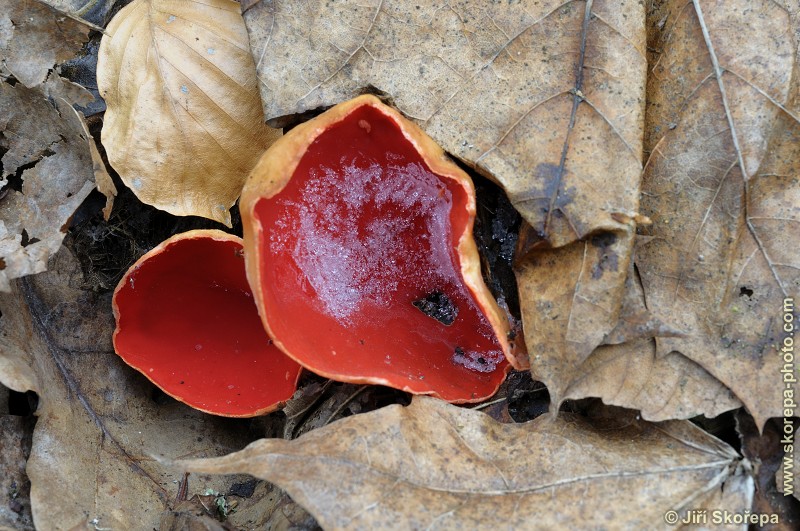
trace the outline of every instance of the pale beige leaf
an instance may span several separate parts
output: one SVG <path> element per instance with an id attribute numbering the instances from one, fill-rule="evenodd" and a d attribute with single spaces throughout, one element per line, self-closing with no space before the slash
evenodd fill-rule
<path id="1" fill-rule="evenodd" d="M 199 215 L 230 225 L 230 208 L 239 196 L 244 180 L 258 158 L 280 133 L 265 126 L 247 35 L 237 2 L 226 0 L 191 2 L 164 0 L 135 0 L 117 14 L 109 25 L 100 47 L 97 75 L 100 92 L 107 104 L 102 140 L 112 166 L 141 201 L 176 215 Z"/>
<path id="2" fill-rule="evenodd" d="M 625 289 L 618 321 L 614 329 L 605 336 L 603 345 L 617 345 L 643 338 L 664 337 L 680 337 L 686 334 L 682 331 L 671 327 L 657 318 L 647 309 L 644 298 L 644 294 L 638 274 L 631 261 L 628 269 L 625 284 Z"/>
<path id="3" fill-rule="evenodd" d="M 646 64 L 643 2 L 578 2 L 547 1 L 491 2 L 468 0 L 452 4 L 430 1 L 407 2 L 399 0 L 291 1 L 255 2 L 245 13 L 267 119 L 281 124 L 281 117 L 341 102 L 369 89 L 385 93 L 399 109 L 422 126 L 445 150 L 501 183 L 522 215 L 551 245 L 561 246 L 599 230 L 626 230 L 612 214 L 635 213 L 638 203 Z"/>
<path id="4" fill-rule="evenodd" d="M 7 149 L 2 159 L 3 172 L 0 187 L 7 184 L 9 176 L 21 170 L 22 185 L 20 191 L 8 186 L 5 197 L 0 200 L 0 291 L 8 291 L 10 279 L 44 271 L 49 257 L 60 248 L 70 217 L 94 187 L 92 164 L 88 143 L 90 139 L 84 132 L 80 117 L 65 101 L 57 101 L 58 109 L 53 107 L 40 92 L 29 89 L 20 84 L 13 86 L 0 81 L 0 147 Z"/>
<path id="5" fill-rule="evenodd" d="M 800 247 L 796 246 L 800 219 L 800 133 L 797 73 L 797 45 L 791 13 L 778 3 L 767 0 L 715 3 L 698 0 L 689 4 L 677 1 L 660 4 L 653 18 L 665 21 L 649 45 L 656 52 L 649 87 L 647 145 L 652 152 L 644 176 L 642 210 L 654 223 L 641 231 L 650 239 L 637 253 L 636 264 L 640 272 L 648 308 L 660 321 L 687 333 L 682 337 L 657 337 L 657 358 L 678 352 L 701 366 L 735 393 L 762 427 L 767 418 L 782 416 L 783 385 L 781 379 L 784 314 L 796 317 L 796 309 L 784 310 L 784 299 L 800 296 Z"/>
<path id="6" fill-rule="evenodd" d="M 89 27 L 74 20 L 36 0 L 0 0 L 0 73 L 5 72 L 12 75 L 27 87 L 32 88 L 43 83 L 54 66 L 74 56 L 88 39 Z"/>
<path id="7" fill-rule="evenodd" d="M 282 486 L 327 529 L 537 529 L 614 527 L 647 529 L 664 527 L 664 512 L 708 505 L 732 475 L 738 459 L 734 450 L 686 421 L 677 421 L 656 425 L 639 421 L 617 426 L 608 421 L 596 426 L 578 418 L 565 415 L 555 420 L 543 417 L 526 424 L 500 424 L 480 412 L 453 406 L 432 398 L 417 396 L 409 407 L 394 406 L 344 419 L 294 440 L 266 439 L 253 443 L 243 451 L 216 459 L 183 461 L 189 470 L 213 473 L 249 473 Z M 725 504 L 726 509 L 735 511 L 749 508 L 746 498 Z"/>
<path id="8" fill-rule="evenodd" d="M 157 529 L 161 516 L 174 502 L 182 473 L 155 460 L 152 455 L 166 455 L 173 459 L 220 455 L 240 448 L 252 439 L 246 422 L 207 416 L 173 400 L 160 400 L 149 381 L 125 365 L 113 351 L 110 338 L 115 324 L 111 312 L 111 293 L 102 294 L 77 288 L 84 282 L 79 266 L 66 248 L 62 248 L 45 273 L 13 282 L 13 293 L 0 295 L 0 381 L 13 383 L 16 390 L 34 390 L 40 398 L 27 473 L 32 483 L 31 500 L 36 529 L 54 530 L 95 528 L 90 522 L 96 519 L 96 528 L 131 529 Z M 210 488 L 225 493 L 238 478 L 222 478 L 191 475 L 189 497 Z M 32 375 L 27 383 L 6 372 L 6 359 L 11 357 L 15 364 L 24 364 Z M 241 500 L 240 505 L 252 521 L 258 521 L 249 507 L 255 497 Z M 248 525 L 234 513 L 228 521 L 237 528 Z"/>

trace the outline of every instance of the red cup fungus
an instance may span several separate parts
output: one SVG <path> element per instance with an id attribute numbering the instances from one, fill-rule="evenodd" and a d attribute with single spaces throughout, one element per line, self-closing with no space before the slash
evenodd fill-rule
<path id="1" fill-rule="evenodd" d="M 338 381 L 384 385 L 419 394 L 430 394 L 455 403 L 478 402 L 495 393 L 510 368 L 507 357 L 512 358 L 508 321 L 482 280 L 478 252 L 472 236 L 476 196 L 471 179 L 422 130 L 373 96 L 362 96 L 336 106 L 317 117 L 292 129 L 266 152 L 247 181 L 240 201 L 247 273 L 264 326 L 277 347 L 311 371 Z"/>
<path id="2" fill-rule="evenodd" d="M 242 239 L 216 230 L 198 230 L 176 235 L 142 256 L 127 272 L 113 294 L 113 310 L 117 324 L 113 338 L 115 350 L 127 364 L 139 371 L 167 394 L 201 411 L 229 417 L 248 417 L 272 412 L 293 395 L 302 368 L 273 345 L 262 327 L 245 274 Z"/>

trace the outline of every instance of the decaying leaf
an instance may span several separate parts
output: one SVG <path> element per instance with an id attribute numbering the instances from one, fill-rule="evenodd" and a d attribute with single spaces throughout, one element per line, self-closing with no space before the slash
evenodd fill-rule
<path id="1" fill-rule="evenodd" d="M 401 111 L 421 125 L 445 150 L 503 184 L 515 206 L 535 229 L 553 245 L 563 245 L 595 231 L 626 229 L 611 214 L 637 212 L 646 65 L 643 2 L 538 2 L 488 3 L 475 0 L 451 4 L 429 1 L 371 0 L 257 2 L 245 12 L 267 119 L 279 124 L 284 116 L 335 104 L 371 88 L 387 94 Z"/>
<path id="2" fill-rule="evenodd" d="M 94 101 L 94 96 L 86 88 L 61 77 L 58 65 L 75 56 L 88 39 L 89 29 L 94 26 L 79 18 L 71 17 L 60 10 L 49 6 L 42 0 L 0 0 L 0 78 L 13 78 L 30 88 L 37 88 L 52 101 L 66 100 L 72 104 L 87 105 Z"/>
<path id="3" fill-rule="evenodd" d="M 37 0 L 49 5 L 59 12 L 64 14 L 78 21 L 91 26 L 95 29 L 101 31 L 108 21 L 115 5 L 122 3 L 120 0 Z"/>
<path id="4" fill-rule="evenodd" d="M 228 0 L 210 0 L 206 2 L 171 2 L 167 0 L 135 0 L 116 15 L 102 40 L 97 71 L 98 86 L 107 106 L 102 134 L 102 140 L 112 166 L 141 201 L 177 215 L 199 215 L 231 225 L 230 208 L 238 197 L 247 174 L 258 158 L 280 133 L 265 126 L 246 30 L 241 18 L 239 3 Z"/>
<path id="5" fill-rule="evenodd" d="M 46 80 L 39 88 L 49 99 L 56 100 L 63 99 L 74 105 L 78 105 L 82 107 L 92 104 L 95 100 L 94 96 L 87 89 L 80 85 L 66 79 L 53 71 L 51 71 Z"/>
<path id="6" fill-rule="evenodd" d="M 191 470 L 213 473 L 249 473 L 282 486 L 327 529 L 395 528 L 400 521 L 405 529 L 533 528 L 586 527 L 653 528 L 663 526 L 665 511 L 707 507 L 710 500 L 731 511 L 748 509 L 754 485 L 747 477 L 740 481 L 735 451 L 688 422 L 677 421 L 656 425 L 640 422 L 595 427 L 581 419 L 564 416 L 554 421 L 544 416 L 525 424 L 500 424 L 480 412 L 459 408 L 428 397 L 416 397 L 408 408 L 397 405 L 344 419 L 294 440 L 268 439 L 255 442 L 240 452 L 216 459 L 183 461 L 182 465 Z"/>
<path id="7" fill-rule="evenodd" d="M 56 64 L 73 57 L 88 39 L 89 27 L 70 18 L 37 0 L 0 0 L 0 75 L 4 72 L 13 76 L 27 87 L 32 88 L 43 84 L 49 72 Z"/>
<path id="8" fill-rule="evenodd" d="M 81 117 L 63 100 L 56 102 L 57 108 L 48 103 L 42 94 L 18 84 L 14 86 L 0 82 L 0 147 L 7 149 L 2 158 L 2 174 L 0 188 L 5 187 L 5 196 L 0 201 L 0 291 L 8 291 L 10 279 L 44 271 L 47 260 L 61 245 L 70 217 L 94 187 L 92 162 Z"/>
<path id="9" fill-rule="evenodd" d="M 781 417 L 784 387 L 781 378 L 784 315 L 797 317 L 797 307 L 785 307 L 784 300 L 800 296 L 800 247 L 796 246 L 800 216 L 800 130 L 796 48 L 790 11 L 771 1 L 732 1 L 713 5 L 699 0 L 690 3 L 675 1 L 659 4 L 653 18 L 665 22 L 652 36 L 653 65 L 648 88 L 647 147 L 651 154 L 645 171 L 641 209 L 654 223 L 640 231 L 650 238 L 637 252 L 636 264 L 640 273 L 648 309 L 661 321 L 686 333 L 681 337 L 656 337 L 656 358 L 662 358 L 676 351 L 698 364 L 733 391 L 762 427 L 768 417 Z"/>
<path id="10" fill-rule="evenodd" d="M 517 271 L 527 341 L 531 351 L 532 371 L 547 384 L 554 402 L 587 397 L 601 397 L 605 403 L 640 410 L 643 418 L 652 421 L 689 418 L 702 414 L 711 417 L 739 406 L 739 402 L 723 384 L 694 362 L 677 353 L 656 357 L 654 336 L 680 336 L 682 332 L 667 326 L 647 311 L 641 286 L 633 268 L 629 266 L 623 297 L 623 303 L 616 326 L 604 336 L 597 336 L 587 345 L 603 344 L 591 351 L 579 342 L 564 340 L 560 343 L 552 340 L 568 334 L 575 338 L 591 333 L 597 334 L 613 325 L 612 316 L 605 322 L 580 322 L 580 311 L 569 311 L 570 306 L 579 307 L 589 300 L 599 301 L 604 293 L 587 293 L 583 286 L 591 272 L 565 270 L 565 264 L 581 263 L 569 254 L 583 252 L 584 258 L 592 255 L 582 247 L 593 248 L 583 243 L 547 253 L 551 258 L 546 267 L 537 267 L 536 263 L 526 259 Z M 601 258 L 588 260 L 589 264 L 610 262 Z M 563 319 L 559 314 L 560 310 L 565 312 Z"/>
<path id="11" fill-rule="evenodd" d="M 177 496 L 180 474 L 151 457 L 165 454 L 174 459 L 218 455 L 239 449 L 251 439 L 247 423 L 207 416 L 156 393 L 149 382 L 123 364 L 113 352 L 111 342 L 114 324 L 110 309 L 110 293 L 101 294 L 76 288 L 82 283 L 82 273 L 65 247 L 50 263 L 50 271 L 12 283 L 13 293 L 0 295 L 0 383 L 20 391 L 31 389 L 39 393 L 38 417 L 27 472 L 32 484 L 31 499 L 36 529 L 71 529 L 94 520 L 97 528 L 130 529 L 157 528 L 163 511 L 168 510 Z M 189 496 L 211 489 L 225 494 L 238 478 L 225 479 L 191 475 Z M 235 528 L 247 525 L 234 512 L 229 519 Z M 241 500 L 241 506 L 260 502 L 254 497 Z M 8 371 L 10 356 L 14 367 L 24 367 L 16 373 Z"/>
<path id="12" fill-rule="evenodd" d="M 564 247 L 549 249 L 526 243 L 535 237 L 529 227 L 523 227 L 520 238 L 520 251 L 515 268 L 519 289 L 523 326 L 532 372 L 536 378 L 546 383 L 554 404 L 558 404 L 565 398 L 568 387 L 577 376 L 580 366 L 617 326 L 624 293 L 634 235 L 631 227 L 625 232 L 597 234 L 586 241 L 578 241 Z"/>

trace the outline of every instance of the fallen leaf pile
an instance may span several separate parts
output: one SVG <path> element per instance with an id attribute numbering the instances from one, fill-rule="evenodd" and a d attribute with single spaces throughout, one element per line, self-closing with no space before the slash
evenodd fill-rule
<path id="1" fill-rule="evenodd" d="M 670 527 L 670 510 L 680 519 L 719 511 L 778 518 L 774 530 L 800 526 L 796 347 L 800 285 L 800 4 L 778 0 L 534 1 L 272 0 L 177 2 L 162 0 L 0 0 L 0 529 L 293 529 L 650 528 Z M 494 399 L 468 409 L 379 387 L 346 385 L 307 375 L 283 411 L 255 419 L 222 419 L 195 411 L 163 394 L 113 354 L 110 283 L 142 254 L 168 235 L 194 228 L 241 230 L 236 203 L 250 168 L 281 133 L 329 107 L 363 93 L 374 93 L 416 123 L 476 178 L 486 282 L 520 322 L 530 367 L 522 359 Z"/>

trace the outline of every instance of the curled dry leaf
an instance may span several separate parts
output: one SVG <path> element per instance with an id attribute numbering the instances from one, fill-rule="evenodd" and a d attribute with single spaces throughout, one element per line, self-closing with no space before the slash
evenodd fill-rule
<path id="1" fill-rule="evenodd" d="M 104 219 L 108 221 L 112 211 L 115 197 L 117 196 L 117 189 L 110 174 L 109 173 L 86 123 L 79 111 L 76 111 L 80 118 L 79 122 L 84 137 L 88 139 L 88 145 L 92 163 L 92 168 L 94 173 L 96 189 L 106 197 L 106 204 L 102 210 Z"/>
<path id="2" fill-rule="evenodd" d="M 709 506 L 734 511 L 748 510 L 754 484 L 736 470 L 737 456 L 731 448 L 684 420 L 655 425 L 639 421 L 618 428 L 608 423 L 596 427 L 581 419 L 564 416 L 552 422 L 546 416 L 525 424 L 500 424 L 480 412 L 462 409 L 428 397 L 416 397 L 409 408 L 396 405 L 342 420 L 293 440 L 267 439 L 255 442 L 242 451 L 216 459 L 182 461 L 189 470 L 213 473 L 249 473 L 282 486 L 327 529 L 402 528 L 424 529 L 521 528 L 596 527 L 602 523 L 623 528 L 649 528 L 662 526 L 665 511 Z"/>
<path id="3" fill-rule="evenodd" d="M 241 18 L 239 3 L 227 0 L 211 0 L 207 2 L 171 2 L 167 0 L 135 0 L 114 17 L 101 43 L 97 71 L 98 86 L 107 106 L 101 138 L 112 166 L 141 201 L 176 215 L 199 215 L 231 225 L 230 208 L 238 197 L 247 174 L 265 149 L 280 135 L 265 125 L 246 31 Z"/>
<path id="4" fill-rule="evenodd" d="M 11 279 L 44 271 L 49 257 L 59 249 L 70 217 L 94 187 L 93 165 L 81 116 L 63 100 L 56 102 L 59 108 L 54 108 L 40 93 L 18 84 L 14 87 L 0 81 L 0 148 L 8 149 L 2 157 L 3 172 L 0 187 L 6 186 L 6 195 L 0 201 L 0 291 L 9 291 Z M 21 175 L 21 186 L 8 182 L 16 174 Z"/>
<path id="5" fill-rule="evenodd" d="M 244 13 L 259 76 L 266 117 L 270 121 L 351 98 L 371 87 L 390 95 L 397 107 L 421 126 L 445 150 L 500 182 L 524 217 L 551 245 L 563 245 L 598 230 L 626 230 L 613 216 L 615 212 L 635 214 L 638 203 L 646 63 L 643 4 L 635 1 L 570 3 L 558 1 L 497 3 L 469 0 L 444 7 L 440 2 L 387 0 L 329 2 L 314 0 L 307 2 L 257 2 Z"/>
<path id="6" fill-rule="evenodd" d="M 12 75 L 27 87 L 31 88 L 41 85 L 48 76 L 48 72 L 57 64 L 73 57 L 88 39 L 89 27 L 69 18 L 41 2 L 36 0 L 0 0 L 0 74 Z"/>
<path id="7" fill-rule="evenodd" d="M 782 416 L 784 385 L 781 374 L 784 318 L 797 323 L 796 302 L 800 293 L 800 248 L 796 243 L 800 218 L 800 120 L 800 103 L 797 79 L 797 49 L 790 12 L 774 1 L 709 3 L 699 0 L 689 3 L 676 1 L 659 4 L 653 19 L 666 21 L 654 33 L 650 48 L 656 51 L 650 81 L 646 139 L 650 155 L 643 182 L 642 210 L 654 223 L 640 231 L 650 239 L 637 250 L 636 264 L 641 275 L 647 307 L 657 319 L 686 333 L 681 337 L 656 337 L 657 359 L 676 351 L 699 365 L 732 390 L 762 427 L 767 418 Z"/>
<path id="8" fill-rule="evenodd" d="M 74 287 L 83 283 L 80 267 L 65 247 L 52 260 L 48 272 L 14 282 L 12 294 L 0 294 L 0 383 L 19 391 L 32 390 L 39 394 L 38 415 L 27 472 L 32 483 L 31 500 L 36 529 L 73 529 L 97 518 L 97 527 L 120 529 L 157 529 L 161 515 L 175 499 L 181 474 L 153 459 L 152 455 L 166 455 L 173 459 L 217 455 L 235 450 L 250 440 L 247 424 L 202 414 L 154 392 L 153 385 L 126 366 L 113 352 L 111 341 L 114 324 L 109 293 L 102 295 Z M 192 475 L 189 495 L 210 489 L 226 493 L 237 478 L 223 479 Z M 256 495 L 240 501 L 242 509 L 262 502 Z M 247 523 L 235 513 L 228 519 L 233 526 L 242 527 Z"/>

